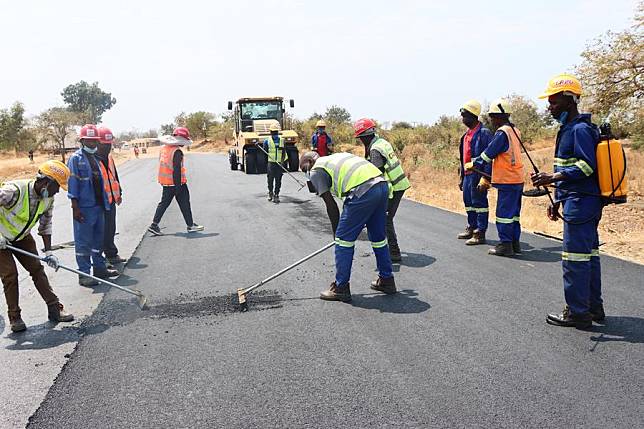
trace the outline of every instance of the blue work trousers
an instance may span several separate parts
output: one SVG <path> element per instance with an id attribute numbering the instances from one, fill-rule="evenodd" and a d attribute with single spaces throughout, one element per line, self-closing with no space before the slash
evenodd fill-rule
<path id="1" fill-rule="evenodd" d="M 508 242 L 519 241 L 521 232 L 520 217 L 523 184 L 507 184 L 505 185 L 497 185 L 498 193 L 496 211 L 496 225 L 500 242 Z"/>
<path id="2" fill-rule="evenodd" d="M 586 313 L 592 308 L 602 304 L 601 278 L 601 269 L 599 251 L 598 225 L 601 217 L 601 202 L 598 197 L 590 197 L 573 198 L 563 202 L 563 216 L 567 221 L 564 226 L 562 260 L 564 293 L 565 299 L 572 314 Z"/>
<path id="3" fill-rule="evenodd" d="M 480 232 L 484 232 L 488 229 L 489 209 L 487 195 L 487 191 L 481 192 L 477 191 L 477 186 L 481 177 L 479 174 L 472 174 L 464 175 L 463 182 L 463 200 L 467 214 L 468 226 L 470 228 L 479 230 Z"/>
<path id="4" fill-rule="evenodd" d="M 95 207 L 79 208 L 84 219 L 83 223 L 73 220 L 73 228 L 77 262 L 79 271 L 90 274 L 90 270 L 93 266 L 94 274 L 106 271 L 105 259 L 102 254 L 105 235 L 104 236 L 105 220 L 105 212 L 102 206 L 93 206 Z"/>
<path id="5" fill-rule="evenodd" d="M 349 284 L 355 245 L 359 235 L 365 226 L 375 254 L 379 276 L 383 278 L 393 278 L 393 269 L 386 237 L 386 230 L 388 195 L 388 187 L 386 182 L 382 182 L 375 185 L 359 198 L 350 198 L 345 201 L 336 232 L 335 260 L 336 266 L 336 285 L 343 288 Z"/>

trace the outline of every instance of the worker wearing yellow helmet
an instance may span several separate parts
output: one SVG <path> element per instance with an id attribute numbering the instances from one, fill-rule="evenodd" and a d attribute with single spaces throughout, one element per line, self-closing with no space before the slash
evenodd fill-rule
<path id="1" fill-rule="evenodd" d="M 18 273 L 14 258 L 28 271 L 36 288 L 48 307 L 48 318 L 55 322 L 67 322 L 73 320 L 73 315 L 64 312 L 63 307 L 51 286 L 39 260 L 19 253 L 15 253 L 6 247 L 10 245 L 33 254 L 38 254 L 36 243 L 29 231 L 39 222 L 38 232 L 42 237 L 46 256 L 45 261 L 51 268 L 58 269 L 59 260 L 51 253 L 51 238 L 54 196 L 61 188 L 66 190 L 70 172 L 66 165 L 59 161 L 47 161 L 41 165 L 35 179 L 17 180 L 5 182 L 0 185 L 0 275 L 3 284 L 11 330 L 15 332 L 25 331 L 26 326 L 21 317 L 21 310 L 19 306 L 19 296 Z"/>
<path id="2" fill-rule="evenodd" d="M 276 121 L 269 128 L 270 134 L 263 143 L 263 149 L 268 155 L 267 173 L 268 195 L 267 199 L 279 205 L 280 201 L 279 195 L 281 187 L 283 172 L 283 165 L 288 159 L 285 146 L 285 141 L 283 137 L 279 135 L 280 128 Z"/>
<path id="3" fill-rule="evenodd" d="M 563 219 L 563 245 L 562 258 L 564 293 L 566 304 L 561 314 L 547 314 L 546 322 L 552 325 L 583 329 L 591 327 L 593 321 L 601 322 L 605 318 L 601 288 L 601 271 L 599 253 L 598 225 L 602 214 L 602 204 L 597 176 L 597 158 L 596 153 L 600 134 L 598 129 L 591 121 L 591 115 L 579 113 L 578 105 L 582 90 L 581 82 L 573 75 L 565 73 L 554 77 L 548 82 L 546 90 L 538 97 L 548 99 L 550 114 L 561 124 L 556 139 L 553 173 L 543 172 L 531 176 L 534 186 L 556 185 L 554 203 L 548 207 L 547 216 L 552 220 Z M 563 205 L 563 217 L 558 213 Z"/>
<path id="4" fill-rule="evenodd" d="M 326 122 L 321 119 L 316 122 L 316 129 L 312 136 L 311 141 L 311 150 L 315 152 L 320 156 L 326 156 L 332 153 L 333 146 L 333 142 L 331 137 L 326 130 Z"/>

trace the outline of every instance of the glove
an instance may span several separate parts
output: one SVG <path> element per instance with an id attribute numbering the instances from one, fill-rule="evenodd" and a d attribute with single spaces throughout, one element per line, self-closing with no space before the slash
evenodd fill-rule
<path id="1" fill-rule="evenodd" d="M 477 191 L 481 193 L 482 193 L 488 190 L 491 186 L 491 184 L 489 180 L 485 177 L 481 177 L 481 178 L 477 186 Z"/>
<path id="2" fill-rule="evenodd" d="M 464 169 L 467 171 L 473 171 L 474 167 L 473 161 L 472 163 L 471 161 L 464 164 Z"/>
<path id="3" fill-rule="evenodd" d="M 0 235 L 0 250 L 5 250 L 8 243 L 7 239 L 4 236 Z"/>
<path id="4" fill-rule="evenodd" d="M 51 252 L 53 251 L 46 251 L 44 261 L 48 266 L 56 271 L 58 271 L 59 267 L 59 259 Z"/>
<path id="5" fill-rule="evenodd" d="M 463 191 L 463 180 L 460 180 L 459 183 L 459 190 L 462 191 Z"/>

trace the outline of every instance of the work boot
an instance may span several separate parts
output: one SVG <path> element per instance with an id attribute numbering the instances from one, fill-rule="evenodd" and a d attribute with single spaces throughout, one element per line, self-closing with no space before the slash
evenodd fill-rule
<path id="1" fill-rule="evenodd" d="M 480 231 L 478 229 L 474 230 L 473 235 L 470 239 L 465 242 L 466 245 L 476 245 L 485 244 L 486 242 L 485 231 Z"/>
<path id="2" fill-rule="evenodd" d="M 269 191 L 267 198 L 267 199 L 269 202 L 272 201 L 274 196 L 272 192 Z"/>
<path id="3" fill-rule="evenodd" d="M 193 223 L 193 225 L 188 227 L 187 228 L 188 233 L 203 231 L 205 228 L 204 226 Z"/>
<path id="4" fill-rule="evenodd" d="M 114 255 L 116 256 L 106 258 L 109 263 L 113 265 L 119 264 L 120 263 L 124 263 L 128 261 L 118 255 Z"/>
<path id="5" fill-rule="evenodd" d="M 393 277 L 387 278 L 383 278 L 379 276 L 376 280 L 371 283 L 371 289 L 388 294 L 395 294 L 397 291 L 394 278 Z"/>
<path id="6" fill-rule="evenodd" d="M 391 247 L 390 245 L 389 250 L 390 254 L 390 258 L 392 262 L 401 262 L 402 260 L 401 252 L 399 248 L 397 247 Z"/>
<path id="7" fill-rule="evenodd" d="M 574 327 L 578 329 L 587 329 L 592 327 L 593 315 L 589 312 L 577 314 L 571 314 L 568 305 L 565 305 L 562 314 L 548 314 L 546 321 L 548 324 L 565 327 Z"/>
<path id="8" fill-rule="evenodd" d="M 512 243 L 513 252 L 516 254 L 522 254 L 520 242 L 519 240 L 514 240 Z"/>
<path id="9" fill-rule="evenodd" d="M 79 276 L 79 285 L 82 286 L 87 287 L 91 287 L 98 286 L 99 282 L 91 278 L 83 276 Z"/>
<path id="10" fill-rule="evenodd" d="M 148 227 L 148 231 L 154 235 L 156 236 L 160 236 L 163 235 L 158 225 L 154 223 L 153 223 Z"/>
<path id="11" fill-rule="evenodd" d="M 497 244 L 494 248 L 489 249 L 488 254 L 492 255 L 501 256 L 514 256 L 514 252 L 513 250 L 512 243 L 510 242 L 502 242 Z"/>
<path id="12" fill-rule="evenodd" d="M 329 290 L 321 292 L 320 295 L 320 299 L 330 301 L 334 301 L 349 302 L 352 298 L 350 290 L 350 284 L 348 283 L 343 287 L 338 287 L 334 281 L 330 286 Z"/>
<path id="13" fill-rule="evenodd" d="M 603 304 L 599 304 L 590 308 L 590 312 L 592 316 L 592 320 L 596 322 L 601 322 L 605 320 L 605 314 L 603 306 Z"/>
<path id="14" fill-rule="evenodd" d="M 70 322 L 74 320 L 74 316 L 71 314 L 65 313 L 63 310 L 64 307 L 60 302 L 48 305 L 48 317 L 50 321 L 55 322 Z"/>
<path id="15" fill-rule="evenodd" d="M 21 332 L 26 330 L 27 328 L 19 313 L 18 314 L 13 316 L 9 314 L 10 327 L 12 332 Z"/>
<path id="16" fill-rule="evenodd" d="M 460 239 L 468 239 L 472 238 L 474 232 L 474 228 L 467 226 L 464 232 L 458 234 L 457 238 Z"/>
<path id="17" fill-rule="evenodd" d="M 273 198 L 273 202 L 276 204 L 279 204 L 280 203 L 280 199 L 278 194 L 275 194 Z"/>
<path id="18" fill-rule="evenodd" d="M 103 270 L 98 270 L 94 269 L 94 276 L 99 278 L 102 279 L 106 279 L 110 278 L 117 277 L 121 274 L 118 270 L 105 268 L 107 269 Z"/>

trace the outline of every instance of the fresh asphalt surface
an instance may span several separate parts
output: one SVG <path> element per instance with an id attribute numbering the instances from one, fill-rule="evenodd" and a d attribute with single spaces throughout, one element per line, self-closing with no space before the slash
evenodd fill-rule
<path id="1" fill-rule="evenodd" d="M 150 310 L 139 311 L 132 298 L 118 291 L 109 291 L 96 313 L 82 325 L 84 336 L 28 426 L 34 428 L 299 427 L 644 427 L 644 266 L 602 256 L 607 322 L 588 332 L 546 325 L 545 313 L 561 310 L 563 299 L 558 242 L 523 234 L 524 255 L 513 259 L 487 256 L 487 246 L 468 248 L 454 236 L 464 227 L 464 217 L 405 200 L 395 218 L 405 261 L 395 271 L 399 293 L 391 297 L 372 292 L 368 286 L 374 275 L 375 261 L 366 238 L 357 243 L 352 280 L 353 303 L 323 302 L 316 297 L 334 278 L 332 249 L 268 284 L 250 296 L 249 312 L 238 313 L 232 297 L 238 287 L 248 287 L 333 240 L 322 201 L 284 176 L 283 202 L 278 207 L 265 200 L 265 176 L 249 176 L 229 170 L 225 156 L 190 155 L 189 183 L 195 220 L 207 226 L 204 232 L 188 236 L 176 203 L 171 206 L 161 224 L 165 237 L 146 236 L 125 270 L 128 285 L 142 290 L 149 298 Z M 161 193 L 148 195 L 150 216 Z M 155 168 L 147 160 L 140 168 Z"/>

